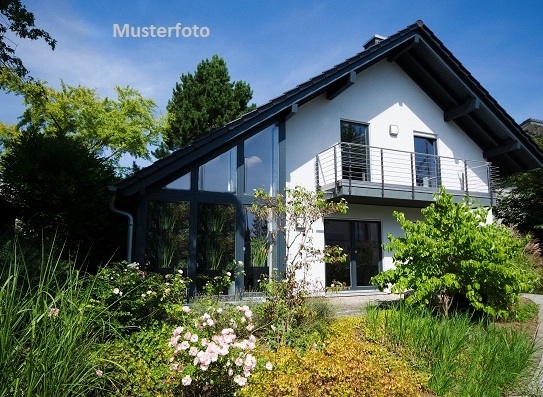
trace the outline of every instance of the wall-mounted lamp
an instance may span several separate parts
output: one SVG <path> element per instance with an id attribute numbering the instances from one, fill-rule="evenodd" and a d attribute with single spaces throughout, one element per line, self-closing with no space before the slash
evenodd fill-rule
<path id="1" fill-rule="evenodd" d="M 389 132 L 390 136 L 394 137 L 398 136 L 399 132 L 399 129 L 398 125 L 391 124 L 389 128 Z"/>

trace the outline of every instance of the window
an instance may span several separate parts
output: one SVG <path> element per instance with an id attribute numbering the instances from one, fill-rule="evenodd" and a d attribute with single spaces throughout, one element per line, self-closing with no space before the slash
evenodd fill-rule
<path id="1" fill-rule="evenodd" d="M 414 139 L 416 185 L 424 187 L 436 187 L 440 184 L 439 179 L 439 160 L 437 156 L 437 140 L 433 138 L 419 136 L 415 136 Z"/>
<path id="2" fill-rule="evenodd" d="M 190 173 L 188 173 L 178 178 L 167 185 L 164 187 L 167 189 L 188 190 L 190 190 Z"/>
<path id="3" fill-rule="evenodd" d="M 186 268 L 188 257 L 189 229 L 189 220 L 190 204 L 187 202 L 173 202 L 151 201 L 147 203 L 147 222 L 145 248 L 145 262 L 149 264 L 153 269 L 167 269 L 171 271 L 175 269 Z"/>
<path id="4" fill-rule="evenodd" d="M 369 156 L 368 137 L 368 125 L 365 124 L 342 120 L 340 123 L 341 135 L 341 141 L 342 179 L 365 181 L 369 180 Z"/>
<path id="5" fill-rule="evenodd" d="M 216 157 L 200 167 L 199 174 L 199 189 L 202 190 L 217 192 L 236 192 L 237 169 L 236 164 L 236 155 L 237 151 L 235 147 L 230 150 Z"/>
<path id="6" fill-rule="evenodd" d="M 272 195 L 276 194 L 278 181 L 278 128 L 275 126 L 271 126 L 248 139 L 244 142 L 245 182 L 245 194 L 252 194 L 254 190 L 262 188 Z"/>

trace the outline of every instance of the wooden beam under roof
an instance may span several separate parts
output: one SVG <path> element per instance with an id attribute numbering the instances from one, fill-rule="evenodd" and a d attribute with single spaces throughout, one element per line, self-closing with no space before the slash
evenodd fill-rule
<path id="1" fill-rule="evenodd" d="M 455 107 L 444 112 L 444 121 L 446 122 L 451 121 L 468 114 L 480 108 L 481 104 L 480 100 L 477 98 L 471 98 Z"/>
<path id="2" fill-rule="evenodd" d="M 356 82 L 356 73 L 353 69 L 346 77 L 346 81 L 343 84 L 339 86 L 334 89 L 331 89 L 327 91 L 327 98 L 328 100 L 332 100 L 335 98 Z"/>

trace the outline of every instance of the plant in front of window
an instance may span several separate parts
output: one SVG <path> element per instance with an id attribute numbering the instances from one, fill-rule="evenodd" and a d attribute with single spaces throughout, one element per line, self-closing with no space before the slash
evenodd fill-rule
<path id="1" fill-rule="evenodd" d="M 426 306 L 436 305 L 444 314 L 448 314 L 454 303 L 465 301 L 473 308 L 494 317 L 507 317 L 511 306 L 518 301 L 520 292 L 530 292 L 537 278 L 533 265 L 533 258 L 526 249 L 530 237 L 520 238 L 510 229 L 503 225 L 487 222 L 488 210 L 483 207 L 473 208 L 473 201 L 466 197 L 461 203 L 454 203 L 452 195 L 446 193 L 443 186 L 435 196 L 435 202 L 422 210 L 425 220 L 414 222 L 407 220 L 403 213 L 395 212 L 396 218 L 406 235 L 401 238 L 388 234 L 390 242 L 384 249 L 394 252 L 393 258 L 396 268 L 379 274 L 371 279 L 372 284 L 377 285 L 381 290 L 390 286 L 392 291 L 402 293 L 410 289 L 412 293 L 406 300 L 406 304 Z"/>
<path id="2" fill-rule="evenodd" d="M 340 251 L 335 247 L 318 248 L 314 246 L 313 235 L 315 223 L 327 215 L 335 213 L 346 213 L 348 207 L 346 201 L 333 202 L 327 201 L 322 192 L 313 192 L 299 186 L 285 190 L 285 195 L 279 194 L 273 198 L 261 188 L 254 193 L 255 200 L 250 211 L 259 219 L 270 222 L 269 242 L 273 245 L 279 237 L 284 238 L 286 247 L 284 259 L 285 271 L 281 274 L 275 272 L 274 276 L 261 282 L 266 301 L 258 307 L 259 322 L 265 325 L 265 328 L 274 330 L 273 334 L 264 337 L 276 341 L 281 345 L 293 343 L 302 336 L 295 332 L 319 317 L 319 313 L 307 303 L 309 284 L 304 277 L 311 264 L 322 262 L 328 257 L 340 261 L 346 261 L 346 255 L 337 255 Z"/>

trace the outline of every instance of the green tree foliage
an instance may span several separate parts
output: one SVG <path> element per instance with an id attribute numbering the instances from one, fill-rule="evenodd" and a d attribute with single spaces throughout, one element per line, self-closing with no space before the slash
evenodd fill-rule
<path id="1" fill-rule="evenodd" d="M 56 42 L 48 33 L 41 29 L 35 27 L 34 15 L 30 12 L 22 5 L 20 0 L 2 0 L 0 3 L 0 14 L 3 16 L 0 19 L 0 67 L 9 69 L 15 72 L 18 76 L 23 77 L 28 74 L 28 70 L 25 68 L 21 59 L 15 55 L 15 48 L 17 44 L 6 35 L 10 30 L 16 36 L 23 39 L 27 38 L 33 40 L 42 39 L 54 50 Z"/>
<path id="2" fill-rule="evenodd" d="M 77 141 L 63 136 L 48 136 L 38 133 L 27 132 L 19 138 L 0 159 L 2 185 L 1 196 L 15 208 L 20 215 L 22 233 L 29 238 L 43 236 L 52 238 L 55 236 L 65 238 L 69 248 L 74 250 L 78 248 L 83 252 L 92 245 L 94 254 L 111 255 L 117 247 L 111 247 L 112 235 L 116 236 L 117 228 L 112 221 L 112 216 L 109 212 L 106 186 L 115 180 L 114 168 Z"/>
<path id="3" fill-rule="evenodd" d="M 249 85 L 242 81 L 231 82 L 225 61 L 216 54 L 210 59 L 206 59 L 199 64 L 195 73 L 182 74 L 180 80 L 176 85 L 173 91 L 173 95 L 167 105 L 168 117 L 168 126 L 164 138 L 164 146 L 156 153 L 164 155 L 169 150 L 174 150 L 187 145 L 247 112 L 253 109 L 255 105 L 247 106 L 252 97 L 252 92 Z"/>
<path id="4" fill-rule="evenodd" d="M 466 299 L 473 308 L 484 312 L 492 316 L 507 316 L 509 307 L 517 301 L 520 293 L 530 291 L 536 278 L 534 271 L 528 263 L 524 249 L 528 242 L 528 238 L 519 238 L 514 235 L 513 231 L 505 226 L 487 222 L 488 210 L 482 207 L 473 208 L 473 202 L 467 198 L 460 203 L 454 203 L 452 197 L 442 188 L 435 198 L 435 202 L 422 210 L 425 220 L 414 222 L 407 220 L 403 213 L 395 212 L 395 216 L 405 233 L 405 237 L 388 236 L 390 242 L 384 249 L 394 252 L 393 259 L 396 267 L 372 278 L 372 283 L 383 289 L 392 284 L 392 291 L 400 293 L 412 289 L 412 293 L 406 300 L 408 304 L 419 305 L 437 304 L 447 314 L 455 298 Z"/>
<path id="5" fill-rule="evenodd" d="M 502 182 L 500 191 L 497 198 L 496 213 L 497 217 L 503 219 L 504 223 L 513 226 L 521 232 L 527 234 L 529 233 L 539 240 L 543 240 L 543 170 L 537 170 L 530 172 L 517 174 Z M 529 129 L 528 133 L 541 149 L 543 147 L 543 128 L 531 125 Z"/>
<path id="6" fill-rule="evenodd" d="M 117 162 L 124 153 L 136 157 L 149 158 L 148 146 L 157 142 L 160 132 L 160 121 L 155 118 L 153 113 L 156 107 L 154 100 L 144 98 L 139 92 L 129 87 L 116 87 L 117 99 L 100 98 L 95 90 L 80 86 L 75 87 L 62 83 L 59 91 L 47 86 L 43 83 L 34 81 L 26 82 L 7 70 L 3 70 L 0 76 L 0 83 L 7 91 L 23 96 L 26 107 L 18 125 L 18 129 L 39 131 L 47 136 L 66 136 L 81 143 L 89 151 L 101 157 L 107 156 Z M 3 136 L 14 137 L 13 128 L 0 128 L 0 133 L 4 130 Z"/>

